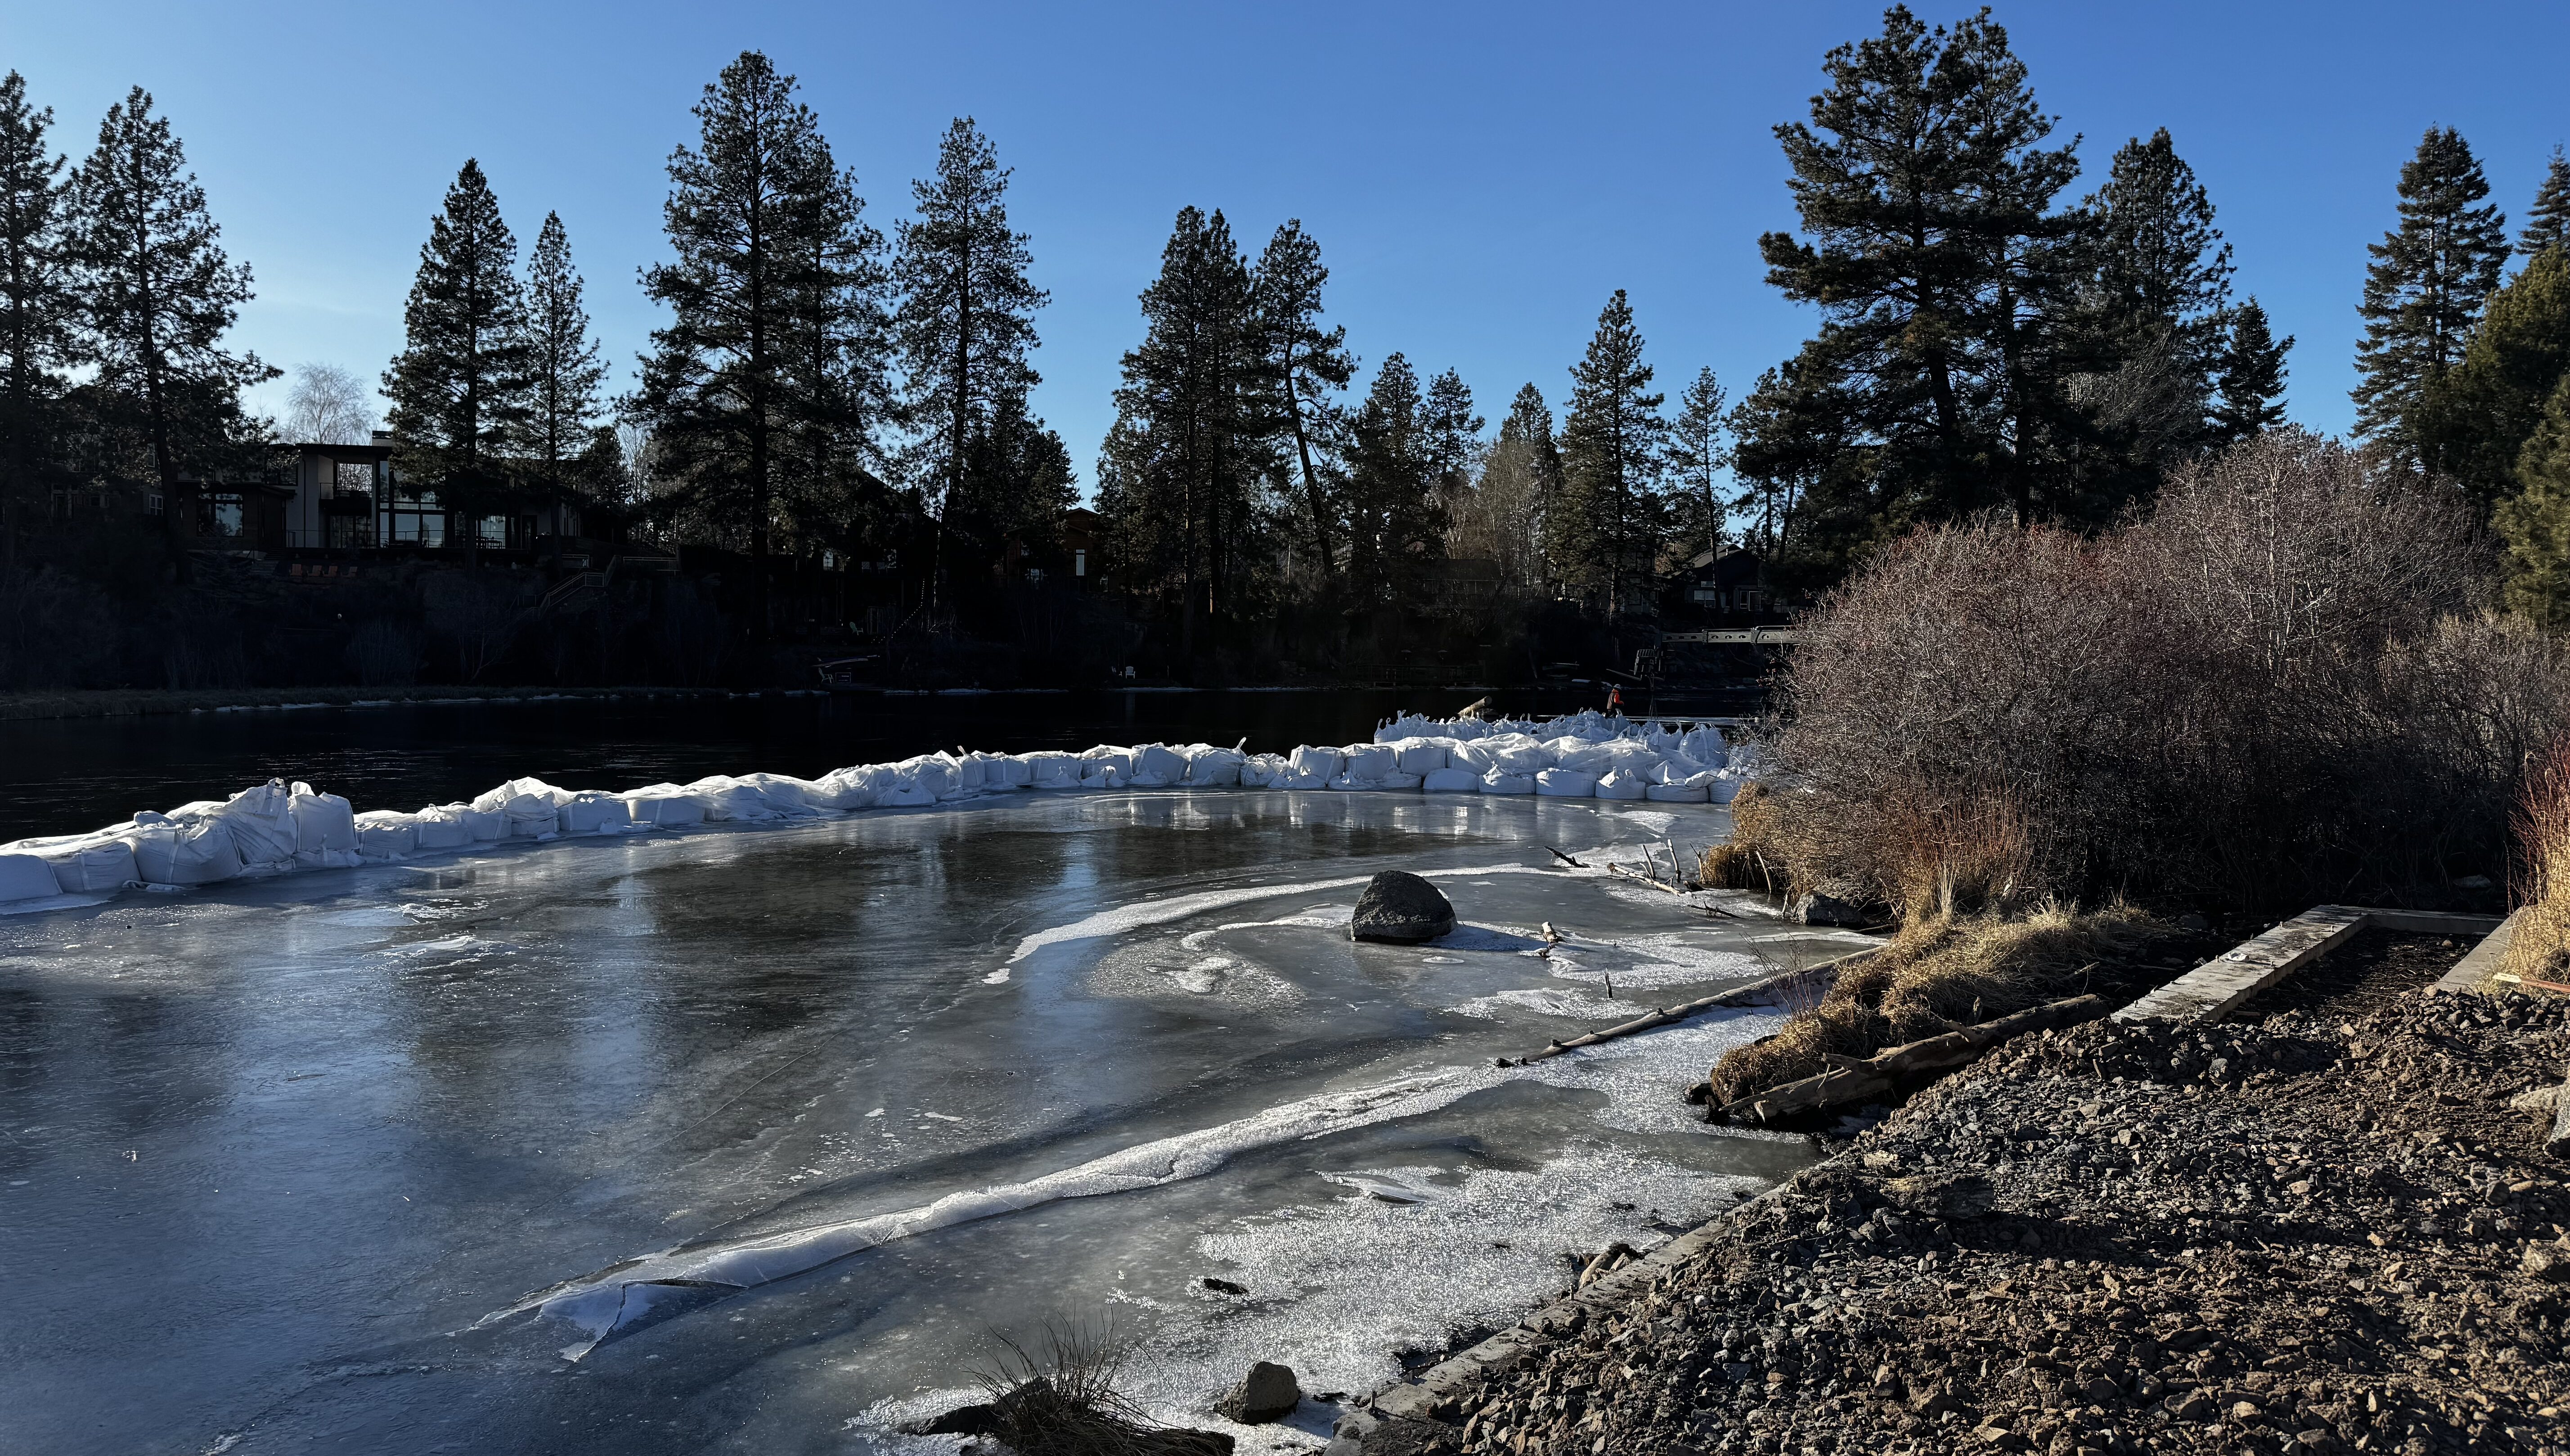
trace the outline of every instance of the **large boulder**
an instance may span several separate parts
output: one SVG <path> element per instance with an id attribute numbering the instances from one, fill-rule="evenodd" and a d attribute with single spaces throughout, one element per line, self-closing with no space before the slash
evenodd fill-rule
<path id="1" fill-rule="evenodd" d="M 1350 930 L 1355 940 L 1407 944 L 1417 944 L 1451 932 L 1455 926 L 1454 908 L 1439 888 L 1420 876 L 1400 871 L 1378 873 L 1367 885 L 1357 905 Z"/>
<path id="2" fill-rule="evenodd" d="M 1291 1367 L 1259 1360 L 1253 1364 L 1247 1374 L 1221 1400 L 1218 1409 L 1227 1418 L 1247 1425 L 1281 1420 L 1293 1413 L 1303 1396 Z"/>

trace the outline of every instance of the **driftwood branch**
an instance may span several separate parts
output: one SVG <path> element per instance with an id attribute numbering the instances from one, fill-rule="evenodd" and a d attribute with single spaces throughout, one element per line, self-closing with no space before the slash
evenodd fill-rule
<path id="1" fill-rule="evenodd" d="M 1879 948 L 1872 947 L 1803 968 L 1766 977 L 1742 986 L 1673 1007 L 1657 1009 L 1630 1021 L 1548 1045 L 1542 1050 L 1514 1059 L 1499 1058 L 1499 1066 L 1522 1065 L 1549 1059 L 1567 1052 L 1666 1025 L 1717 1007 L 1747 1005 L 1806 984 L 1827 984 L 1840 970 L 1878 953 Z"/>
<path id="2" fill-rule="evenodd" d="M 2112 1007 L 2103 997 L 2091 994 L 2049 1003 L 1883 1051 L 1867 1059 L 1825 1054 L 1828 1070 L 1736 1101 L 1720 1111 L 1723 1118 L 1762 1123 L 1829 1108 L 1882 1100 L 1903 1084 L 1922 1075 L 1963 1066 L 1998 1044 L 2028 1032 L 2076 1024 L 2104 1016 Z"/>

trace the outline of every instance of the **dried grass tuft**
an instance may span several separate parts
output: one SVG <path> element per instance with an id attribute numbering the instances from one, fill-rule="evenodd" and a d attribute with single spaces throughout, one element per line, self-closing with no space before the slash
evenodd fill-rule
<path id="1" fill-rule="evenodd" d="M 2555 742 L 2529 764 L 2514 821 L 2516 858 L 2513 889 L 2521 907 L 2500 969 L 2525 977 L 2556 982 L 2570 980 L 2570 737 Z"/>
<path id="2" fill-rule="evenodd" d="M 998 1350 L 994 1366 L 974 1372 L 991 1396 L 997 1419 L 996 1438 L 1019 1456 L 1228 1456 L 1232 1442 L 1219 1434 L 1161 1426 L 1117 1389 L 1117 1380 L 1133 1348 L 1109 1316 L 1095 1320 L 1049 1316 L 1029 1340 L 994 1330 L 991 1337 Z"/>

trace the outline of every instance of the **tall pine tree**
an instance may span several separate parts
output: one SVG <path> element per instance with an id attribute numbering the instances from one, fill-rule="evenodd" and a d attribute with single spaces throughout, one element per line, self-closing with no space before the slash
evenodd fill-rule
<path id="1" fill-rule="evenodd" d="M 1100 514 L 1107 519 L 1128 587 L 1174 598 L 1182 656 L 1193 659 L 1201 631 L 1219 629 L 1234 608 L 1233 590 L 1255 559 L 1261 528 L 1258 482 L 1270 472 L 1264 344 L 1256 327 L 1249 269 L 1220 211 L 1209 216 L 1190 206 L 1177 215 L 1156 279 L 1139 295 L 1147 327 L 1143 341 L 1123 357 L 1116 416 L 1098 466 Z"/>
<path id="2" fill-rule="evenodd" d="M 1481 434 L 1487 422 L 1474 412 L 1472 392 L 1457 370 L 1449 368 L 1430 381 L 1421 402 L 1420 425 L 1431 486 L 1450 510 L 1469 491 L 1483 444 Z"/>
<path id="3" fill-rule="evenodd" d="M 2039 109 L 2003 30 L 1984 14 L 1932 30 L 1896 5 L 1879 37 L 1833 50 L 1823 64 L 1830 86 L 1813 100 L 1810 123 L 1778 127 L 1806 240 L 1776 232 L 1760 240 L 1772 285 L 1823 310 L 1823 331 L 1805 347 L 1796 372 L 1806 391 L 1831 391 L 1852 414 L 1846 434 L 1865 452 L 1875 503 L 1852 528 L 1870 531 L 1874 519 L 1941 519 L 2004 503 L 2026 520 L 2051 506 L 2043 459 L 2032 453 L 2048 437 L 2064 362 L 2060 337 L 2079 271 L 2070 244 L 2075 220 L 2052 205 L 2078 169 L 2071 146 L 2045 148 L 2054 121 Z"/>
<path id="4" fill-rule="evenodd" d="M 2547 249 L 2570 246 L 2570 159 L 2566 159 L 2562 148 L 2556 144 L 2520 237 L 2517 250 L 2530 257 Z"/>
<path id="5" fill-rule="evenodd" d="M 1719 549 L 1724 538 L 1723 526 L 1727 514 L 1721 495 L 1720 474 L 1729 462 L 1723 439 L 1726 396 L 1712 369 L 1704 366 L 1681 396 L 1680 412 L 1670 429 L 1667 456 L 1672 475 L 1677 518 L 1672 545 L 1682 559 Z"/>
<path id="6" fill-rule="evenodd" d="M 1349 580 L 1356 599 L 1368 603 L 1417 602 L 1421 597 L 1430 563 L 1443 558 L 1450 503 L 1441 489 L 1437 442 L 1432 439 L 1428 402 L 1415 370 L 1400 352 L 1386 356 L 1351 424 L 1352 443 L 1348 489 L 1350 542 Z"/>
<path id="7" fill-rule="evenodd" d="M 2489 190 L 2480 166 L 2459 133 L 2450 128 L 2429 128 L 2414 158 L 2402 167 L 2398 187 L 2398 224 L 2379 243 L 2367 245 L 2371 257 L 2359 311 L 2367 326 L 2356 360 L 2361 380 L 2351 394 L 2357 406 L 2356 433 L 2383 443 L 2424 469 L 2443 468 L 2417 435 L 2418 412 L 2430 386 L 2459 361 L 2485 299 L 2497 285 L 2509 251 L 2504 218 L 2495 206 L 2482 204 Z"/>
<path id="8" fill-rule="evenodd" d="M 250 269 L 226 256 L 199 186 L 167 119 L 153 115 L 152 96 L 137 86 L 102 121 L 97 148 L 73 178 L 70 213 L 97 389 L 110 423 L 130 428 L 144 444 L 164 505 L 165 531 L 175 573 L 187 575 L 190 499 L 185 482 L 213 473 L 245 435 L 238 392 L 278 373 L 248 352 L 233 352 L 223 342 L 241 304 L 252 297 Z"/>
<path id="9" fill-rule="evenodd" d="M 434 490 L 441 506 L 464 517 L 461 527 L 468 548 L 506 543 L 489 539 L 487 521 L 510 513 L 518 503 L 512 456 L 529 423 L 529 370 L 532 348 L 524 291 L 517 273 L 517 245 L 477 160 L 467 159 L 433 221 L 405 310 L 406 344 L 383 376 L 396 467 L 411 490 Z"/>
<path id="10" fill-rule="evenodd" d="M 2265 310 L 2253 295 L 2232 311 L 2231 326 L 2218 377 L 2213 422 L 2216 444 L 2228 445 L 2280 426 L 2285 420 L 2284 398 L 2287 379 L 2285 357 L 2296 341 L 2293 336 L 2274 340 Z"/>
<path id="11" fill-rule="evenodd" d="M 2092 520 L 2108 519 L 2128 501 L 2155 489 L 2163 470 L 2212 443 L 2215 378 L 2223 363 L 2232 262 L 2206 192 L 2162 128 L 2147 142 L 2135 138 L 2114 155 L 2106 182 L 2081 207 L 2078 242 L 2085 256 L 2087 337 L 2073 348 L 2072 360 L 2089 375 L 2073 388 L 2087 417 L 2067 434 L 2078 442 L 2069 454 L 2085 457 L 2078 512 Z"/>
<path id="12" fill-rule="evenodd" d="M 1665 395 L 1645 392 L 1654 372 L 1642 359 L 1643 345 L 1625 291 L 1618 288 L 1605 306 L 1582 360 L 1571 368 L 1573 386 L 1563 426 L 1564 489 L 1547 523 L 1547 552 L 1567 583 L 1601 605 L 1609 621 L 1623 614 L 1632 587 L 1647 578 L 1654 564 L 1661 525 L 1657 488 L 1666 423 L 1658 413 Z"/>
<path id="13" fill-rule="evenodd" d="M 885 438 L 900 416 L 891 373 L 890 277 L 883 236 L 864 220 L 865 204 L 853 175 L 842 171 L 829 185 L 816 225 L 797 236 L 803 268 L 788 319 L 792 428 L 780 448 L 791 461 L 781 489 L 800 553 L 808 555 L 826 545 L 869 556 L 902 529 L 894 502 L 875 471 L 886 467 Z"/>
<path id="14" fill-rule="evenodd" d="M 518 453 L 544 498 L 559 511 L 580 485 L 580 461 L 592 449 L 601 418 L 600 388 L 606 373 L 583 300 L 583 281 L 572 260 L 567 234 L 557 214 L 548 213 L 530 257 L 524 294 L 524 417 L 518 433 Z"/>
<path id="15" fill-rule="evenodd" d="M 1335 493 L 1326 478 L 1330 445 L 1338 431 L 1332 394 L 1345 389 L 1357 365 L 1345 346 L 1344 326 L 1321 327 L 1322 293 L 1328 277 L 1317 242 L 1302 230 L 1299 220 L 1289 220 L 1271 237 L 1255 268 L 1255 286 L 1260 332 L 1277 395 L 1276 415 L 1284 427 L 1301 496 L 1300 521 L 1308 528 L 1314 575 L 1325 586 L 1335 571 L 1341 539 Z"/>
<path id="16" fill-rule="evenodd" d="M 664 225 L 675 258 L 644 270 L 645 293 L 671 310 L 671 321 L 655 330 L 629 413 L 651 428 L 658 476 L 677 487 L 663 498 L 745 538 L 752 560 L 750 633 L 762 654 L 769 634 L 768 579 L 784 444 L 796 427 L 798 394 L 794 383 L 796 314 L 811 285 L 815 239 L 837 224 L 833 193 L 839 179 L 813 112 L 795 98 L 795 81 L 754 50 L 728 64 L 693 108 L 701 133 L 697 147 L 678 146 L 666 165 L 672 188 L 664 205 Z"/>
<path id="17" fill-rule="evenodd" d="M 2554 631 L 2570 630 L 2570 378 L 2565 378 L 2552 390 L 2534 429 L 2521 448 L 2515 471 L 2516 494 L 2497 503 L 2493 523 L 2508 552 L 2503 595 L 2509 608 Z"/>
<path id="18" fill-rule="evenodd" d="M 1004 202 L 1011 171 L 1000 167 L 992 144 L 969 117 L 956 119 L 940 143 L 936 175 L 913 183 L 917 217 L 900 223 L 895 274 L 904 298 L 895 324 L 918 435 L 910 454 L 911 468 L 932 514 L 942 522 L 952 506 L 967 500 L 971 485 L 967 472 L 972 440 L 1012 400 L 1019 409 L 1039 377 L 1028 359 L 1038 340 L 1032 318 L 1050 297 L 1029 280 L 1029 236 L 1012 231 Z"/>
<path id="19" fill-rule="evenodd" d="M 2515 277 L 2491 294 L 2458 364 L 2431 380 L 2415 413 L 2414 430 L 2422 450 L 2484 510 L 2512 491 L 2520 450 L 2534 430 L 2549 397 L 2570 367 L 2570 251 L 2549 247 L 2531 257 Z"/>
<path id="20" fill-rule="evenodd" d="M 0 80 L 0 571 L 10 566 L 23 521 L 42 512 L 46 492 L 59 473 L 57 409 L 73 359 L 78 323 L 78 299 L 64 207 L 63 157 L 52 150 L 48 137 L 54 114 L 29 105 L 23 78 L 13 70 Z"/>

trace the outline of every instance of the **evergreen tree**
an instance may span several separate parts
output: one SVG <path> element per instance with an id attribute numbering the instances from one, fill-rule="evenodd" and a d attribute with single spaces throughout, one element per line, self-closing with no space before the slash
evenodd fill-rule
<path id="1" fill-rule="evenodd" d="M 865 204 L 853 175 L 841 172 L 830 181 L 816 226 L 798 236 L 803 271 L 788 318 L 792 429 L 779 448 L 791 460 L 781 492 L 802 553 L 827 544 L 859 552 L 900 531 L 897 510 L 875 469 L 885 467 L 884 433 L 900 416 L 891 374 L 890 276 L 882 234 L 863 220 Z"/>
<path id="2" fill-rule="evenodd" d="M 2083 465 L 2075 512 L 2095 521 L 2110 518 L 2126 501 L 2154 490 L 2164 469 L 2211 443 L 2216 374 L 2223 362 L 2232 261 L 2207 194 L 2162 128 L 2147 142 L 2133 139 L 2113 157 L 2106 183 L 2081 206 L 2080 245 L 2086 255 L 2087 337 L 2072 349 L 2072 363 L 2087 372 L 2068 391 L 2084 418 L 2062 435 Z"/>
<path id="3" fill-rule="evenodd" d="M 1559 465 L 1551 412 L 1537 387 L 1530 383 L 1520 387 L 1500 425 L 1498 440 L 1483 454 L 1481 471 L 1474 487 L 1462 503 L 1450 530 L 1455 556 L 1492 561 L 1508 590 L 1531 594 L 1545 581 L 1542 534 L 1545 511 L 1558 489 Z"/>
<path id="4" fill-rule="evenodd" d="M 901 223 L 894 273 L 905 297 L 894 325 L 910 390 L 910 411 L 920 430 L 910 456 L 912 472 L 933 515 L 941 520 L 968 485 L 966 470 L 972 439 L 1008 401 L 1023 401 L 1039 378 L 1027 358 L 1038 342 L 1032 317 L 1050 298 L 1029 281 L 1029 237 L 1011 230 L 1004 202 L 1011 171 L 998 166 L 995 148 L 971 118 L 958 118 L 941 141 L 935 178 L 913 183 L 917 217 Z"/>
<path id="5" fill-rule="evenodd" d="M 1302 495 L 1301 519 L 1308 525 L 1316 577 L 1325 584 L 1337 567 L 1340 535 L 1336 506 L 1322 469 L 1338 422 L 1330 395 L 1347 387 L 1357 364 L 1345 346 L 1345 327 L 1321 328 L 1322 292 L 1328 277 L 1317 242 L 1301 230 L 1299 220 L 1288 220 L 1270 239 L 1255 269 L 1256 304 L 1264 347 L 1278 397 L 1277 415 L 1288 438 Z"/>
<path id="6" fill-rule="evenodd" d="M 48 144 L 53 112 L 28 105 L 23 78 L 13 70 L 0 80 L 0 570 L 12 561 L 22 513 L 40 513 L 43 494 L 58 472 L 57 410 L 77 340 L 78 300 L 64 207 L 63 157 Z"/>
<path id="7" fill-rule="evenodd" d="M 1065 442 L 1041 418 L 1030 416 L 1024 396 L 1006 398 L 968 443 L 967 478 L 971 485 L 969 499 L 950 514 L 949 527 L 981 545 L 994 560 L 1012 534 L 1031 547 L 1041 548 L 1058 542 L 1061 519 L 1077 501 L 1075 474 Z"/>
<path id="8" fill-rule="evenodd" d="M 1434 491 L 1449 509 L 1471 490 L 1474 470 L 1482 450 L 1481 433 L 1487 422 L 1473 411 L 1472 392 L 1456 370 L 1450 368 L 1431 380 L 1420 405 L 1420 425 L 1429 480 Z"/>
<path id="9" fill-rule="evenodd" d="M 1562 432 L 1565 483 L 1562 497 L 1548 522 L 1547 551 L 1569 585 L 1601 598 L 1609 620 L 1622 614 L 1628 588 L 1647 578 L 1657 553 L 1660 510 L 1655 492 L 1666 423 L 1657 412 L 1666 396 L 1645 391 L 1654 371 L 1642 361 L 1642 343 L 1624 290 L 1617 289 L 1605 306 L 1582 360 L 1570 369 L 1573 385 Z"/>
<path id="10" fill-rule="evenodd" d="M 1116 559 L 1132 586 L 1175 594 L 1182 656 L 1194 657 L 1199 625 L 1219 626 L 1233 608 L 1233 588 L 1254 560 L 1261 527 L 1257 484 L 1268 470 L 1265 350 L 1252 309 L 1250 270 L 1222 216 L 1188 207 L 1178 214 L 1157 278 L 1139 295 L 1147 327 L 1144 341 L 1123 357 L 1116 419 L 1099 462 L 1100 508 L 1116 537 Z"/>
<path id="11" fill-rule="evenodd" d="M 2570 377 L 2555 386 L 2519 455 L 2516 471 L 2517 493 L 2497 504 L 2493 523 L 2506 546 L 2508 561 L 2502 595 L 2510 609 L 2553 631 L 2570 630 Z"/>
<path id="12" fill-rule="evenodd" d="M 593 449 L 602 411 L 599 391 L 606 373 L 583 301 L 583 281 L 572 262 L 567 234 L 557 214 L 549 213 L 530 256 L 525 291 L 523 354 L 526 388 L 523 420 L 518 431 L 518 454 L 548 499 L 558 505 L 576 489 L 580 459 Z"/>
<path id="13" fill-rule="evenodd" d="M 103 119 L 97 148 L 73 178 L 70 211 L 97 392 L 111 420 L 140 436 L 161 494 L 174 571 L 186 575 L 189 501 L 182 482 L 214 473 L 247 433 L 238 403 L 240 390 L 278 374 L 251 353 L 230 351 L 223 342 L 241 304 L 252 296 L 250 268 L 226 257 L 201 189 L 166 118 L 153 115 L 151 95 L 138 86 Z"/>
<path id="14" fill-rule="evenodd" d="M 815 239 L 836 225 L 838 175 L 811 109 L 795 99 L 795 81 L 754 50 L 728 64 L 692 110 L 701 127 L 698 147 L 677 147 L 666 164 L 672 187 L 664 206 L 664 227 L 676 258 L 643 271 L 645 293 L 671 309 L 671 321 L 654 331 L 629 412 L 651 429 L 664 508 L 687 510 L 746 538 L 753 562 L 751 624 L 754 646 L 763 650 L 768 635 L 768 573 L 784 448 L 798 423 L 794 343 L 798 310 L 811 289 Z"/>
<path id="15" fill-rule="evenodd" d="M 1761 239 L 1770 281 L 1792 299 L 1821 307 L 1825 326 L 1804 349 L 1798 371 L 1807 389 L 1831 390 L 1854 412 L 1848 433 L 1868 454 L 1878 514 L 1902 521 L 1943 519 L 2004 502 L 2031 520 L 2046 493 L 2043 459 L 2029 453 L 2049 438 L 2064 361 L 2060 334 L 2074 301 L 2073 218 L 2053 210 L 2053 198 L 2077 173 L 2072 146 L 2044 149 L 2054 123 L 2037 106 L 2003 30 L 1984 14 L 1932 31 L 1896 5 L 1881 36 L 1831 51 L 1824 64 L 1830 87 L 1812 101 L 1811 123 L 1778 127 L 1807 243 L 1779 232 Z"/>
<path id="16" fill-rule="evenodd" d="M 2213 417 L 2216 443 L 2227 445 L 2279 426 L 2285 422 L 2286 355 L 2296 342 L 2292 335 L 2275 341 L 2263 308 L 2253 295 L 2232 312 L 2230 336 L 2224 350 Z"/>
<path id="17" fill-rule="evenodd" d="M 1440 489 L 1436 443 L 1431 438 L 1429 407 L 1416 372 L 1400 352 L 1386 357 L 1351 425 L 1352 441 L 1349 484 L 1350 584 L 1360 602 L 1414 602 L 1420 597 L 1427 563 L 1443 557 L 1449 505 Z"/>
<path id="18" fill-rule="evenodd" d="M 1859 434 L 1865 411 L 1857 398 L 1868 384 L 1825 367 L 1813 368 L 1810 351 L 1767 370 L 1729 415 L 1734 477 L 1743 486 L 1731 509 L 1756 518 L 1755 540 L 1772 582 L 1821 584 L 1843 577 L 1863 556 L 1898 529 L 1908 504 L 1876 470 L 1887 449 Z"/>
<path id="19" fill-rule="evenodd" d="M 2514 489 L 2519 452 L 2537 425 L 2546 401 L 2570 367 L 2570 251 L 2549 247 L 2530 258 L 2522 270 L 2490 296 L 2458 364 L 2432 381 L 2415 413 L 2415 433 L 2422 448 L 2484 510 Z"/>
<path id="20" fill-rule="evenodd" d="M 434 489 L 442 507 L 464 514 L 467 545 L 485 545 L 480 518 L 506 513 L 516 502 L 510 457 L 528 428 L 531 339 L 524 294 L 517 272 L 517 245 L 477 160 L 467 159 L 433 221 L 405 310 L 406 345 L 383 376 L 396 467 L 413 489 Z"/>
<path id="21" fill-rule="evenodd" d="M 1673 500 L 1677 515 L 1672 546 L 1683 560 L 1703 552 L 1720 550 L 1726 514 L 1718 480 L 1729 459 L 1723 441 L 1726 397 L 1711 367 L 1704 367 L 1681 396 L 1680 412 L 1669 433 L 1668 460 L 1676 488 Z"/>
<path id="22" fill-rule="evenodd" d="M 2556 145 L 2520 237 L 2518 250 L 2529 257 L 2549 248 L 2570 247 L 2570 159 L 2565 159 L 2563 149 Z"/>
<path id="23" fill-rule="evenodd" d="M 2451 128 L 2430 128 L 2398 181 L 2398 226 L 2367 250 L 2372 256 L 2359 309 L 2367 330 L 2357 349 L 2356 433 L 2383 442 L 2424 469 L 2442 469 L 2416 438 L 2415 417 L 2430 385 L 2458 362 L 2486 297 L 2497 286 L 2508 251 L 2503 217 L 2494 205 L 2482 205 L 2488 184 L 2463 138 Z"/>

